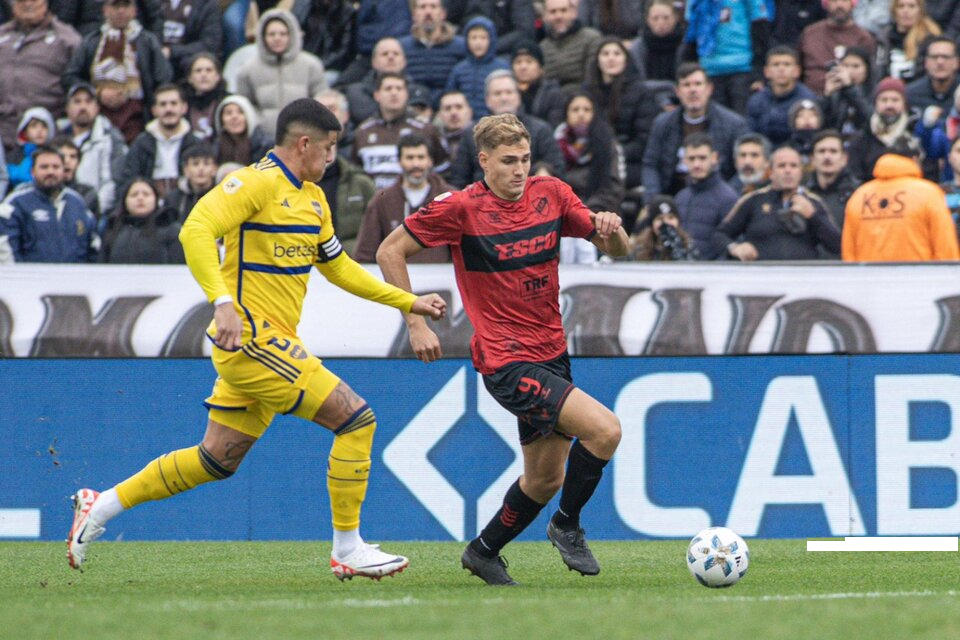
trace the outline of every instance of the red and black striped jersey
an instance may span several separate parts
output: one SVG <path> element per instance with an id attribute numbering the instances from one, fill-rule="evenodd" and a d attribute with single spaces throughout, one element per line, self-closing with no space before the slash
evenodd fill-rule
<path id="1" fill-rule="evenodd" d="M 477 182 L 458 192 L 442 194 L 403 222 L 408 233 L 424 247 L 450 245 L 459 289 L 465 310 L 475 330 L 471 345 L 474 367 L 486 375 L 511 362 L 521 361 L 540 362 L 556 358 L 566 351 L 566 342 L 560 314 L 558 272 L 560 236 L 591 238 L 595 232 L 589 210 L 566 183 L 551 177 L 530 177 L 519 201 L 507 201 L 496 196 L 484 182 Z"/>

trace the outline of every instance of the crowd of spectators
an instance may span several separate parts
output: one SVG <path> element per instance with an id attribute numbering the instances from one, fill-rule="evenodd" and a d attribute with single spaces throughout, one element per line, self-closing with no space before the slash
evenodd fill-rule
<path id="1" fill-rule="evenodd" d="M 277 112 L 294 99 L 311 96 L 329 108 L 344 126 L 334 158 L 322 182 L 344 248 L 362 262 L 372 262 L 380 242 L 405 217 L 436 196 L 482 179 L 472 130 L 485 114 L 516 113 L 531 133 L 532 173 L 563 178 L 589 207 L 619 212 L 633 233 L 633 260 L 956 260 L 960 215 L 960 2 L 953 0 L 83 0 L 0 0 L 0 262 L 181 263 L 184 257 L 176 235 L 195 203 L 232 169 L 255 162 L 272 148 Z M 564 242 L 562 261 L 592 263 L 599 258 L 590 243 Z M 449 261 L 446 249 L 417 256 L 427 262 Z M 910 188 L 910 198 L 900 198 L 894 188 Z"/>

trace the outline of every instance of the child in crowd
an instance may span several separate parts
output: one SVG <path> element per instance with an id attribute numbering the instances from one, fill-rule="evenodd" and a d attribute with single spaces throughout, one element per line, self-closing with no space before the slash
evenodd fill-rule
<path id="1" fill-rule="evenodd" d="M 459 90 L 466 96 L 476 119 L 489 115 L 485 97 L 485 81 L 488 75 L 494 71 L 502 69 L 510 70 L 510 65 L 495 56 L 497 36 L 493 22 L 487 18 L 479 16 L 468 21 L 465 30 L 469 55 L 454 66 L 447 81 L 446 91 Z"/>

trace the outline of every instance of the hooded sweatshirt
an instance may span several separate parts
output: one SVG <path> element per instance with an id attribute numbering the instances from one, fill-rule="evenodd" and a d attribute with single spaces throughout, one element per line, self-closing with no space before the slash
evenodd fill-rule
<path id="1" fill-rule="evenodd" d="M 264 156 L 273 145 L 273 140 L 259 125 L 259 118 L 254 107 L 246 97 L 239 95 L 231 95 L 222 100 L 215 111 L 214 120 L 215 133 L 214 142 L 214 151 L 218 165 L 222 165 L 228 162 L 237 162 L 243 165 L 254 163 Z M 245 116 L 247 124 L 246 134 L 242 136 L 235 136 L 224 131 L 222 116 L 224 109 L 231 104 L 236 105 L 241 109 Z"/>
<path id="2" fill-rule="evenodd" d="M 48 140 L 52 140 L 56 134 L 54 118 L 48 110 L 42 107 L 33 107 L 26 111 L 18 124 L 17 131 L 16 145 L 7 159 L 7 165 L 11 190 L 20 184 L 32 181 L 32 169 L 33 161 L 31 157 L 37 146 L 34 142 L 27 142 L 25 138 L 26 129 L 29 123 L 34 120 L 40 120 L 46 124 L 48 131 Z"/>
<path id="3" fill-rule="evenodd" d="M 481 28 L 487 31 L 490 41 L 487 51 L 481 56 L 477 57 L 468 51 L 468 55 L 454 66 L 447 81 L 446 90 L 458 90 L 464 93 L 473 111 L 476 120 L 489 114 L 485 98 L 485 81 L 488 75 L 494 71 L 503 69 L 509 71 L 510 65 L 502 59 L 496 57 L 497 35 L 493 22 L 486 17 L 478 16 L 468 21 L 464 29 L 465 38 L 469 39 L 469 32 L 475 28 Z"/>
<path id="4" fill-rule="evenodd" d="M 885 154 L 879 158 L 874 169 L 875 178 L 858 188 L 847 203 L 842 239 L 842 257 L 844 261 L 878 261 L 883 262 L 953 260 L 960 259 L 956 231 L 942 191 L 936 184 L 923 179 L 920 167 L 914 160 L 895 154 Z"/>
<path id="5" fill-rule="evenodd" d="M 248 98 L 259 114 L 261 126 L 273 138 L 276 133 L 276 119 L 281 109 L 294 100 L 314 96 L 327 88 L 323 64 L 316 56 L 302 50 L 302 34 L 297 20 L 290 12 L 280 9 L 273 9 L 264 13 L 258 23 L 256 39 L 257 56 L 249 60 L 237 76 L 235 92 Z M 274 54 L 267 49 L 264 39 L 264 33 L 267 23 L 277 19 L 282 20 L 287 27 L 290 37 L 287 49 L 280 55 Z"/>

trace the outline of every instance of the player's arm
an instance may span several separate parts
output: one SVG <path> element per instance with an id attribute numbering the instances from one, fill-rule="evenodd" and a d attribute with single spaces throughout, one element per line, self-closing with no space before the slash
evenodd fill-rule
<path id="1" fill-rule="evenodd" d="M 408 259 L 424 248 L 401 224 L 381 243 L 376 255 L 376 259 L 386 281 L 406 291 L 412 291 L 408 268 Z M 404 316 L 410 338 L 411 346 L 418 359 L 428 363 L 436 360 L 443 356 L 438 336 L 427 325 L 423 318 L 406 312 Z"/>
<path id="2" fill-rule="evenodd" d="M 591 239 L 592 243 L 604 253 L 612 257 L 622 257 L 626 255 L 629 249 L 629 238 L 623 227 L 621 218 L 615 213 L 607 211 L 591 212 L 590 217 L 596 231 Z"/>
<path id="3" fill-rule="evenodd" d="M 222 349 L 233 350 L 241 347 L 242 321 L 234 305 L 233 296 L 221 274 L 217 240 L 238 227 L 262 207 L 264 186 L 254 183 L 251 174 L 245 174 L 242 179 L 232 176 L 206 194 L 194 207 L 184 223 L 179 235 L 188 267 L 210 302 L 215 305 L 214 318 L 217 330 L 215 342 Z"/>
<path id="4" fill-rule="evenodd" d="M 344 252 L 336 236 L 332 237 L 321 245 L 316 267 L 327 280 L 339 287 L 359 297 L 399 309 L 406 314 L 414 314 L 440 319 L 445 313 L 446 303 L 438 294 L 428 294 L 418 297 L 408 291 L 376 278 Z"/>

